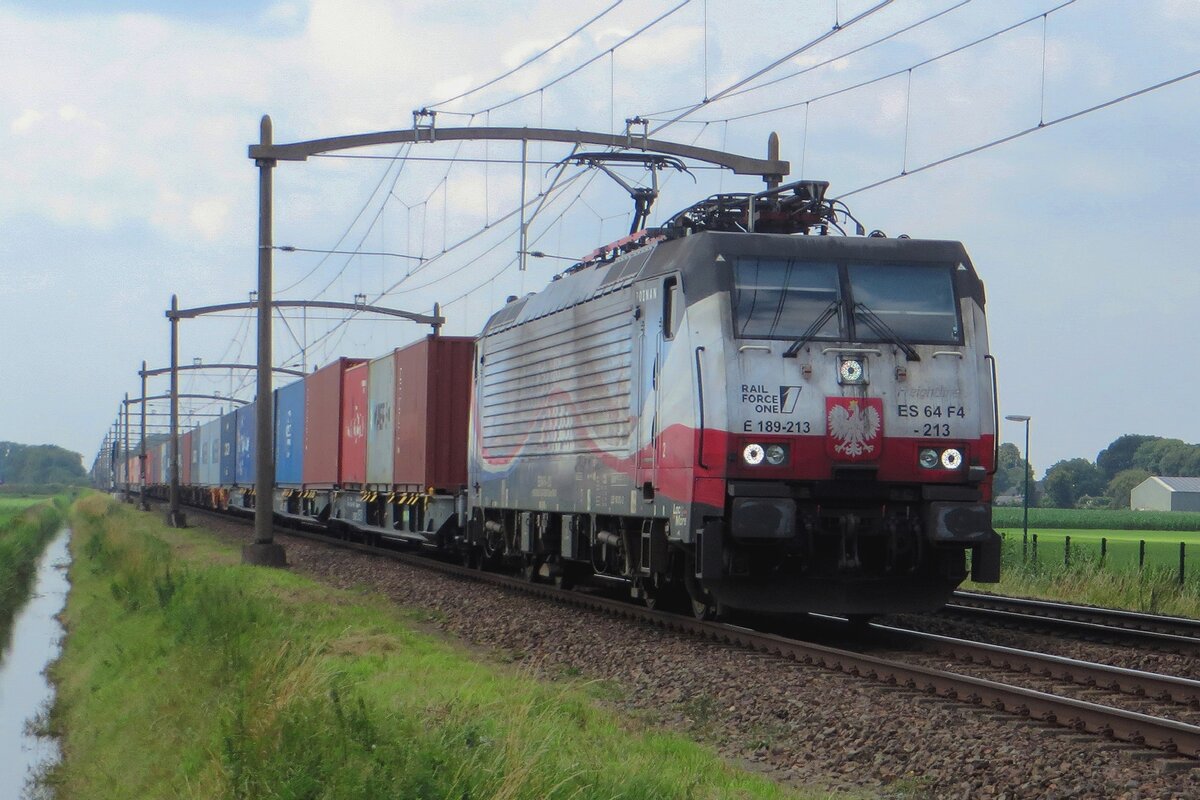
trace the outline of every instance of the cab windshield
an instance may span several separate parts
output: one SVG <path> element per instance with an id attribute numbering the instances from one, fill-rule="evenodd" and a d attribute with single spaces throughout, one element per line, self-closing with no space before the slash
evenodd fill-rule
<path id="1" fill-rule="evenodd" d="M 734 312 L 735 335 L 740 338 L 795 340 L 807 334 L 810 339 L 864 342 L 889 341 L 893 336 L 907 343 L 958 344 L 962 339 L 953 280 L 953 265 L 938 264 L 859 262 L 835 263 L 746 256 L 735 261 Z M 817 330 L 809 330 L 824 319 Z"/>

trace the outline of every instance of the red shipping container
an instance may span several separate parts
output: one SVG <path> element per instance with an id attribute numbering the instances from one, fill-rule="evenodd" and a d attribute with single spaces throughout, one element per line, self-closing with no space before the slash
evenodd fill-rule
<path id="1" fill-rule="evenodd" d="M 366 482 L 368 410 L 368 387 L 369 363 L 360 363 L 346 369 L 343 376 L 341 415 L 341 465 L 339 482 L 343 485 L 361 485 Z"/>
<path id="2" fill-rule="evenodd" d="M 366 362 L 362 359 L 341 358 L 305 378 L 305 418 L 304 441 L 303 482 L 306 487 L 330 487 L 338 483 L 341 463 L 341 421 L 343 374 L 351 366 Z"/>
<path id="3" fill-rule="evenodd" d="M 146 450 L 146 486 L 159 485 L 160 479 L 159 449 L 157 444 L 148 444 Z"/>
<path id="4" fill-rule="evenodd" d="M 180 439 L 179 456 L 180 484 L 184 486 L 191 485 L 192 481 L 192 465 L 191 460 L 193 432 L 189 431 L 182 435 Z"/>
<path id="5" fill-rule="evenodd" d="M 467 481 L 468 429 L 474 344 L 473 337 L 429 336 L 395 352 L 395 440 L 394 483 L 418 490 L 433 489 L 451 491 L 459 490 Z"/>

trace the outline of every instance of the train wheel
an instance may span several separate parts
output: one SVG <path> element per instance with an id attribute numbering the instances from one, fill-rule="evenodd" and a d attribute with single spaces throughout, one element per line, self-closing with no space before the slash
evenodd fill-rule
<path id="1" fill-rule="evenodd" d="M 690 557 L 686 561 L 684 567 L 684 583 L 689 600 L 692 613 L 697 620 L 704 621 L 713 620 L 718 617 L 719 609 L 715 599 L 704 588 L 695 576 L 694 560 Z"/>
<path id="2" fill-rule="evenodd" d="M 576 566 L 560 559 L 556 565 L 556 569 L 552 570 L 552 582 L 556 588 L 564 590 L 571 590 L 575 588 L 577 580 Z"/>
<path id="3" fill-rule="evenodd" d="M 526 562 L 522 569 L 522 573 L 525 579 L 531 583 L 536 583 L 540 582 L 541 572 L 542 567 L 546 562 L 545 556 L 528 556 Z"/>
<path id="4" fill-rule="evenodd" d="M 718 615 L 718 607 L 716 602 L 709 593 L 700 586 L 698 581 L 693 579 L 685 581 L 692 614 L 697 620 L 704 621 L 715 620 Z"/>
<path id="5" fill-rule="evenodd" d="M 674 612 L 680 609 L 681 604 L 677 585 L 663 582 L 656 582 L 654 578 L 640 579 L 639 585 L 646 606 L 649 610 Z"/>
<path id="6" fill-rule="evenodd" d="M 705 599 L 699 599 L 692 597 L 690 601 L 692 613 L 695 619 L 702 621 L 708 621 L 715 620 L 717 616 L 717 610 L 716 606 L 711 600 Z"/>
<path id="7" fill-rule="evenodd" d="M 653 586 L 651 580 L 641 580 L 639 584 L 641 591 L 642 597 L 647 608 L 651 610 L 665 610 L 664 605 L 664 593 L 657 587 Z"/>

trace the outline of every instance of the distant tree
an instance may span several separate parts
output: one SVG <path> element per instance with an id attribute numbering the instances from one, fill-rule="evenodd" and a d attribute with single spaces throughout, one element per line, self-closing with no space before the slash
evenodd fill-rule
<path id="1" fill-rule="evenodd" d="M 51 483 L 70 484 L 86 484 L 87 476 L 82 464 L 82 457 L 77 453 L 52 445 L 25 445 L 8 442 L 0 442 L 0 479 L 7 483 L 16 484 L 42 485 Z"/>
<path id="2" fill-rule="evenodd" d="M 1135 434 L 1127 434 L 1117 438 L 1098 454 L 1095 462 L 1097 467 L 1104 473 L 1106 480 L 1111 480 L 1120 472 L 1134 466 L 1133 459 L 1136 452 L 1145 443 L 1161 439 L 1159 436 Z"/>
<path id="3" fill-rule="evenodd" d="M 1106 484 L 1103 473 L 1097 466 L 1082 457 L 1058 462 L 1048 470 L 1042 484 L 1044 495 L 1044 503 L 1058 508 L 1074 508 L 1080 497 L 1087 495 L 1092 496 L 1103 494 Z"/>
<path id="4" fill-rule="evenodd" d="M 1178 439 L 1158 439 L 1141 444 L 1133 456 L 1133 466 L 1148 471 L 1153 475 L 1168 476 L 1200 476 L 1200 459 L 1197 455 L 1200 451 L 1200 446 L 1188 444 Z"/>
<path id="5" fill-rule="evenodd" d="M 1026 465 L 1024 457 L 1017 446 L 1012 443 L 1002 443 L 999 449 L 996 473 L 993 478 L 993 496 L 1017 494 L 1023 494 L 1025 486 L 1025 471 Z M 1029 467 L 1030 504 L 1033 505 L 1036 494 L 1032 467 Z"/>
<path id="6" fill-rule="evenodd" d="M 1109 481 L 1105 494 L 1110 500 L 1112 509 L 1126 509 L 1130 507 L 1130 496 L 1132 489 L 1150 477 L 1150 473 L 1144 470 L 1136 468 L 1132 468 L 1121 471 Z"/>

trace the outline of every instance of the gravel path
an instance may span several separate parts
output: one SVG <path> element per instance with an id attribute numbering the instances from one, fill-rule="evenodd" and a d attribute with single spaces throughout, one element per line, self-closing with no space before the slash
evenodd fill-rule
<path id="1" fill-rule="evenodd" d="M 1192 763 L 1149 757 L 1145 751 L 942 700 L 756 654 L 688 639 L 647 626 L 566 607 L 355 552 L 285 536 L 290 568 L 340 588 L 371 586 L 401 605 L 430 610 L 435 625 L 446 633 L 503 658 L 527 661 L 535 672 L 550 678 L 574 675 L 611 682 L 614 705 L 654 724 L 668 726 L 715 746 L 723 755 L 786 783 L 890 797 L 979 798 L 1200 798 L 1200 769 L 1176 767 Z M 197 516 L 192 521 L 244 542 L 249 538 L 246 528 Z"/>

